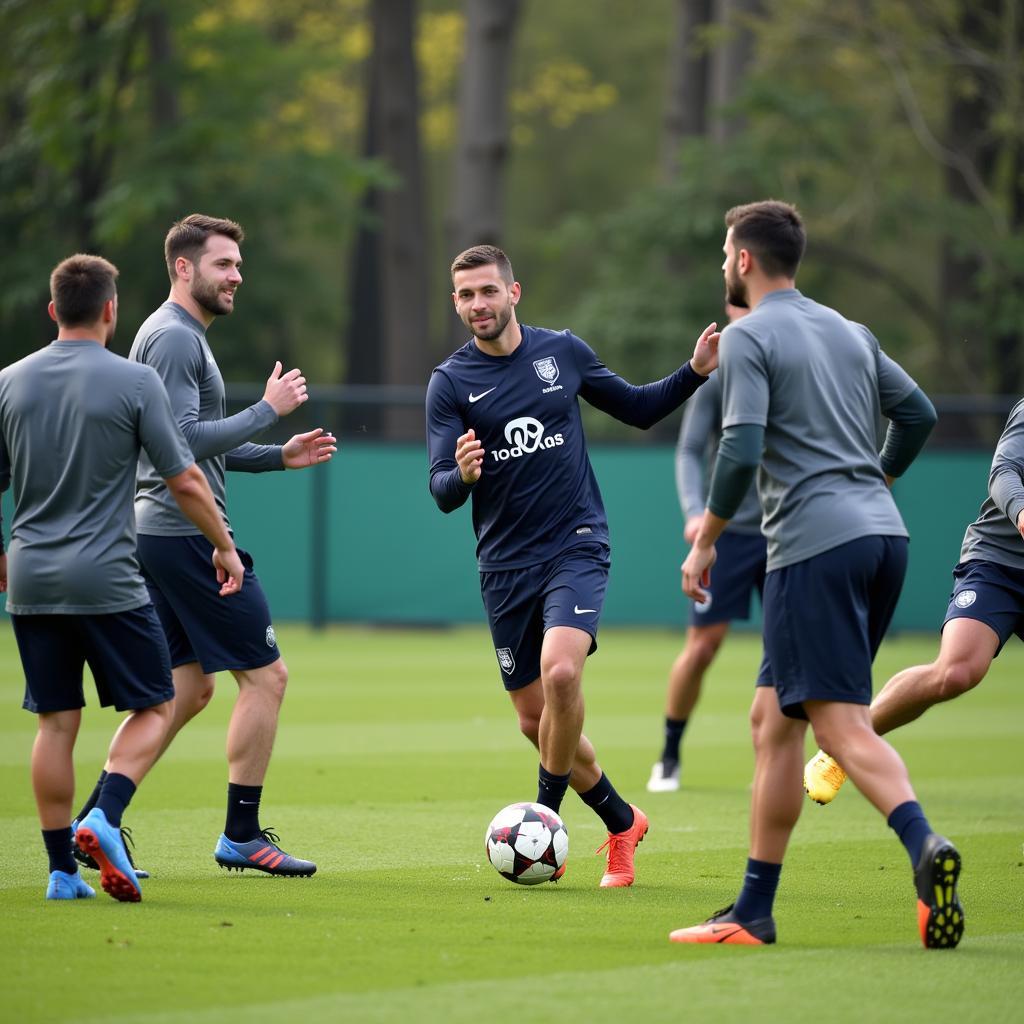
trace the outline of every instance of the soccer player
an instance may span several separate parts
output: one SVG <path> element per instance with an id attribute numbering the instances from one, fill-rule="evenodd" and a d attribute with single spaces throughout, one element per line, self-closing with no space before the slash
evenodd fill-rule
<path id="1" fill-rule="evenodd" d="M 213 852 L 217 863 L 230 869 L 251 867 L 275 875 L 308 876 L 316 871 L 315 863 L 289 856 L 277 846 L 277 836 L 260 826 L 259 807 L 288 674 L 277 645 L 268 604 L 247 552 L 239 552 L 246 567 L 245 588 L 234 602 L 220 602 L 209 591 L 196 588 L 209 558 L 209 544 L 177 510 L 159 473 L 145 455 L 140 459 L 136 504 L 139 562 L 170 647 L 176 705 L 166 743 L 211 700 L 217 671 L 231 671 L 239 688 L 227 735 L 228 785 L 226 824 Z M 177 421 L 209 483 L 226 523 L 225 469 L 252 472 L 303 468 L 328 462 L 336 450 L 334 437 L 320 428 L 292 437 L 284 446 L 253 444 L 248 440 L 300 406 L 307 398 L 305 379 L 297 368 L 283 374 L 277 362 L 261 402 L 226 418 L 224 383 L 205 333 L 216 317 L 232 313 L 240 281 L 242 227 L 229 220 L 194 214 L 173 225 L 165 240 L 165 259 L 171 283 L 170 298 L 141 325 L 128 358 L 154 368 L 166 387 Z"/>
<path id="2" fill-rule="evenodd" d="M 174 695 L 167 646 L 136 562 L 133 499 L 140 446 L 183 513 L 207 537 L 211 551 L 199 583 L 218 599 L 239 593 L 244 569 L 208 486 L 173 418 L 167 396 L 156 373 L 107 351 L 117 320 L 116 267 L 96 255 L 75 255 L 59 263 L 51 275 L 49 314 L 59 324 L 56 342 L 0 371 L 0 493 L 13 483 L 14 506 L 8 564 L 0 533 L 0 591 L 4 591 L 26 678 L 24 708 L 37 715 L 38 728 L 31 759 L 32 779 L 50 870 L 46 899 L 92 898 L 94 891 L 81 877 L 72 854 L 73 840 L 99 864 L 103 889 L 119 901 L 139 902 L 142 893 L 120 835 L 122 812 L 159 754 L 172 719 Z M 101 704 L 127 713 L 110 743 L 106 775 L 93 807 L 73 832 L 70 822 L 74 785 L 73 751 L 84 705 L 83 666 L 89 664 Z"/>
<path id="3" fill-rule="evenodd" d="M 653 766 L 646 790 L 653 793 L 678 791 L 680 783 L 680 747 L 684 732 L 701 693 L 702 682 L 728 632 L 731 621 L 749 619 L 753 591 L 763 592 L 767 546 L 760 529 L 761 509 L 755 486 L 751 487 L 718 544 L 714 590 L 705 602 L 692 604 L 684 648 L 671 667 L 667 691 L 663 751 Z M 701 524 L 706 503 L 705 465 L 709 476 L 721 431 L 721 390 L 717 372 L 686 404 L 676 450 L 676 483 L 684 518 L 684 540 L 691 545 Z M 725 311 L 729 322 L 734 322 L 750 310 L 726 302 Z"/>
<path id="4" fill-rule="evenodd" d="M 942 627 L 938 658 L 930 664 L 909 667 L 891 678 L 873 700 L 870 708 L 873 727 L 881 735 L 915 720 L 934 704 L 954 699 L 980 683 L 1012 633 L 1024 639 L 1024 544 L 1024 400 L 1014 405 L 995 451 L 988 482 L 988 492 L 976 520 L 967 527 L 957 565 L 953 568 L 953 588 Z M 821 750 L 805 766 L 805 791 L 817 803 L 829 803 L 847 777 L 839 763 Z"/>
<path id="5" fill-rule="evenodd" d="M 581 683 L 585 660 L 597 647 L 597 632 L 606 586 L 610 554 L 606 516 L 586 448 L 577 398 L 631 425 L 648 428 L 689 397 L 717 364 L 717 325 L 711 324 L 698 340 L 692 359 L 663 380 L 637 387 L 608 370 L 586 344 L 569 332 L 519 325 L 515 312 L 522 292 L 504 252 L 484 244 L 462 252 L 451 265 L 455 309 L 473 337 L 432 372 L 426 400 L 431 492 L 442 512 L 451 512 L 471 497 L 482 593 L 502 678 L 518 717 L 520 729 L 541 752 L 537 802 L 557 812 L 569 785 L 601 818 L 609 833 L 603 887 L 629 886 L 634 881 L 634 853 L 649 826 L 645 814 L 620 796 L 597 763 L 594 748 L 582 733 L 584 706 Z"/>
<path id="6" fill-rule="evenodd" d="M 751 847 L 744 881 L 736 902 L 703 924 L 671 932 L 672 941 L 758 945 L 776 941 L 772 910 L 786 846 L 803 804 L 801 781 L 804 739 L 808 719 L 820 746 L 836 753 L 863 794 L 887 820 L 908 851 L 918 898 L 918 928 L 925 947 L 954 947 L 960 940 L 965 922 L 956 889 L 961 859 L 952 842 L 934 833 L 915 796 L 902 758 L 871 728 L 871 664 L 891 618 L 904 578 L 909 540 L 887 484 L 906 470 L 935 424 L 934 408 L 912 379 L 883 352 L 869 330 L 800 294 L 794 282 L 806 239 L 799 213 L 786 203 L 766 201 L 733 208 L 726 216 L 724 277 L 731 298 L 747 301 L 752 313 L 722 332 L 723 432 L 705 516 L 683 568 L 685 592 L 703 600 L 715 559 L 715 543 L 740 503 L 758 466 L 768 557 L 764 597 L 764 656 L 751 715 L 756 758 L 751 813 Z M 891 420 L 881 455 L 876 451 L 876 423 L 881 412 Z"/>

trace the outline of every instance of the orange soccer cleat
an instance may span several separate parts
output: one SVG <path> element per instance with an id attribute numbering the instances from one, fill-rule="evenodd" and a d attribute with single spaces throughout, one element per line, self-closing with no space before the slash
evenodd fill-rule
<path id="1" fill-rule="evenodd" d="M 620 833 L 609 833 L 607 841 L 595 852 L 600 852 L 607 847 L 607 869 L 600 882 L 600 887 L 624 887 L 632 885 L 635 877 L 634 860 L 636 847 L 643 839 L 649 828 L 648 818 L 639 808 L 631 804 L 630 806 L 634 813 L 634 821 L 630 828 Z"/>

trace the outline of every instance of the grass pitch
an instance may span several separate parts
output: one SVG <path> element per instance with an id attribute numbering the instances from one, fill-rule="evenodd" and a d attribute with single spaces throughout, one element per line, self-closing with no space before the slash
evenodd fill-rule
<path id="1" fill-rule="evenodd" d="M 235 684 L 222 675 L 213 704 L 187 728 L 140 790 L 125 819 L 137 835 L 137 861 L 152 872 L 141 905 L 117 904 L 105 895 L 69 904 L 43 901 L 47 870 L 29 785 L 28 760 L 35 720 L 20 709 L 21 670 L 10 630 L 0 629 L 0 824 L 5 843 L 1 872 L 3 1020 L 174 1023 L 227 1021 L 475 1022 L 498 1018 L 542 1022 L 665 1021 L 996 1021 L 1018 1019 L 1024 992 L 1024 759 L 1024 647 L 1012 640 L 981 688 L 893 735 L 933 825 L 959 843 L 967 935 L 957 951 L 924 951 L 918 941 L 907 855 L 876 813 L 849 784 L 827 809 L 808 804 L 787 857 L 776 913 L 780 944 L 771 948 L 679 947 L 666 941 L 671 928 L 694 923 L 734 898 L 745 862 L 752 757 L 746 718 L 759 652 L 756 637 L 736 636 L 725 644 L 685 741 L 682 791 L 651 796 L 642 789 L 660 746 L 663 687 L 680 638 L 670 633 L 606 630 L 586 673 L 587 730 L 610 777 L 652 819 L 631 890 L 600 890 L 602 830 L 596 817 L 570 793 L 562 809 L 570 834 L 569 868 L 561 884 L 524 888 L 503 881 L 485 861 L 482 834 L 493 813 L 506 803 L 535 797 L 536 756 L 519 735 L 483 629 L 426 632 L 340 629 L 314 634 L 295 627 L 278 631 L 292 677 L 263 804 L 263 822 L 279 830 L 285 850 L 318 861 L 318 875 L 308 880 L 222 872 L 211 854 L 223 825 L 225 728 Z M 117 719 L 88 700 L 76 757 L 80 795 L 93 783 Z M 875 665 L 879 684 L 900 667 L 932 659 L 936 638 L 889 641 Z"/>

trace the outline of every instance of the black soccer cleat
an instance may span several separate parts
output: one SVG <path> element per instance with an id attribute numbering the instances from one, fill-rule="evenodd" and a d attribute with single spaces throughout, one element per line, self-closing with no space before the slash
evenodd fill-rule
<path id="1" fill-rule="evenodd" d="M 943 836 L 933 833 L 926 838 L 919 861 L 913 874 L 918 898 L 918 921 L 921 938 L 925 948 L 955 948 L 961 940 L 964 930 L 964 913 L 957 894 L 956 885 L 961 868 L 961 857 L 953 844 Z"/>

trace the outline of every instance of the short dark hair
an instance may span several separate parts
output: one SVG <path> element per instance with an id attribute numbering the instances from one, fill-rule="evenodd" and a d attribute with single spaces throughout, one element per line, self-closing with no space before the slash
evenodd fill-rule
<path id="1" fill-rule="evenodd" d="M 105 303 L 116 296 L 116 281 L 120 273 L 113 264 L 100 256 L 85 254 L 75 254 L 65 259 L 56 266 L 50 275 L 50 291 L 58 324 L 63 327 L 75 327 L 94 324 L 100 319 Z"/>
<path id="2" fill-rule="evenodd" d="M 239 224 L 229 219 L 212 217 L 202 214 L 191 214 L 172 225 L 165 239 L 164 250 L 168 272 L 172 283 L 177 279 L 174 267 L 177 258 L 182 256 L 196 264 L 208 239 L 214 235 L 224 235 L 239 244 L 244 240 L 244 231 Z"/>
<path id="3" fill-rule="evenodd" d="M 510 286 L 515 280 L 511 264 L 506 254 L 498 247 L 491 245 L 478 245 L 465 250 L 456 257 L 451 266 L 451 272 L 452 278 L 457 271 L 472 269 L 483 266 L 495 265 L 503 281 Z"/>
<path id="4" fill-rule="evenodd" d="M 778 200 L 766 200 L 733 207 L 725 214 L 725 225 L 733 230 L 733 240 L 736 247 L 749 249 L 758 261 L 764 273 L 770 277 L 784 276 L 790 278 L 795 276 L 806 247 L 806 234 L 800 214 L 793 205 Z"/>

